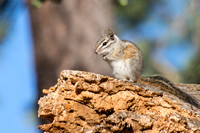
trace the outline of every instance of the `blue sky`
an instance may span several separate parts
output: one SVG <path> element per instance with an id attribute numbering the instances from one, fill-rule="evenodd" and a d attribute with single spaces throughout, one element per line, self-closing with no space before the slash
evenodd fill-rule
<path id="1" fill-rule="evenodd" d="M 34 63 L 33 56 L 33 46 L 31 34 L 30 29 L 30 24 L 29 20 L 28 11 L 26 7 L 21 4 L 13 13 L 13 17 L 14 22 L 7 37 L 3 41 L 0 46 L 0 83 L 1 87 L 0 92 L 0 111 L 2 120 L 0 122 L 1 128 L 1 132 L 8 133 L 14 132 L 17 133 L 34 133 L 38 132 L 36 119 L 34 110 L 34 103 L 36 99 L 37 90 L 36 85 L 36 80 Z"/>

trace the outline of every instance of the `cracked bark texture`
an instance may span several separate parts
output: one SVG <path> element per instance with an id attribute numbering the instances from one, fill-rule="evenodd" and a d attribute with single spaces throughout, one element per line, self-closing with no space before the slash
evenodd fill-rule
<path id="1" fill-rule="evenodd" d="M 61 73 L 57 83 L 55 86 L 42 90 L 46 95 L 40 98 L 38 102 L 39 106 L 38 117 L 49 121 L 49 124 L 38 125 L 43 132 L 53 132 L 60 133 L 67 132 L 76 133 L 84 132 L 88 133 L 103 132 L 107 133 L 116 132 L 125 132 L 123 133 L 139 132 L 200 132 L 200 110 L 193 106 L 179 99 L 175 96 L 163 91 L 156 87 L 138 84 L 132 84 L 123 82 L 110 77 L 94 73 L 80 71 L 64 70 Z M 187 88 L 191 88 L 199 94 L 200 85 L 192 85 L 176 84 L 185 91 L 187 86 Z M 195 95 L 197 99 L 199 99 L 198 95 Z"/>

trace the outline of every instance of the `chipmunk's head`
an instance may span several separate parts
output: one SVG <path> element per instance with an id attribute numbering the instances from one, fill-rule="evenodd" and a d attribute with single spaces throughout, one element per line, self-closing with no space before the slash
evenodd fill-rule
<path id="1" fill-rule="evenodd" d="M 121 40 L 111 31 L 113 30 L 109 29 L 107 34 L 106 34 L 97 42 L 96 47 L 94 52 L 97 54 L 102 55 L 106 55 L 115 48 L 113 47 Z"/>

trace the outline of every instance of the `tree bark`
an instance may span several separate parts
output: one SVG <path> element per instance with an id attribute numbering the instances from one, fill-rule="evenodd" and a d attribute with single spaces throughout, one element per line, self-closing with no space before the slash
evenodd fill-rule
<path id="1" fill-rule="evenodd" d="M 114 133 L 112 132 L 121 133 L 146 132 L 158 133 L 159 132 L 193 132 L 200 133 L 200 109 L 199 109 L 183 100 L 179 99 L 176 95 L 166 92 L 160 88 L 149 85 L 126 83 L 107 76 L 105 76 L 98 74 L 80 71 L 63 70 L 61 73 L 56 85 L 48 89 L 44 89 L 45 96 L 40 98 L 38 102 L 39 106 L 38 117 L 50 121 L 50 123 L 41 125 L 38 127 L 44 132 L 69 133 Z M 197 89 L 200 85 L 177 84 L 181 88 L 193 89 L 194 93 L 199 93 Z"/>
<path id="2" fill-rule="evenodd" d="M 101 35 L 102 30 L 106 30 L 111 27 L 113 18 L 111 10 L 111 1 L 105 0 L 97 1 L 99 0 L 64 0 L 57 4 L 53 2 L 48 1 L 44 2 L 40 8 L 36 8 L 31 4 L 31 0 L 28 0 L 28 3 L 30 11 L 31 20 L 35 50 L 36 65 L 38 81 L 39 95 L 41 95 L 41 89 L 51 86 L 56 83 L 56 80 L 61 70 L 66 69 L 73 69 L 89 71 L 95 72 L 103 74 L 109 74 L 110 68 L 98 57 L 93 54 L 94 47 L 96 42 Z"/>

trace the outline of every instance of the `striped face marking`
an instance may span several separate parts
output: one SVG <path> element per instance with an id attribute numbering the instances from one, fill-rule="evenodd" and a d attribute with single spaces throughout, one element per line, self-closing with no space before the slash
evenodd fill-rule
<path id="1" fill-rule="evenodd" d="M 95 53 L 99 54 L 103 52 L 104 50 L 105 52 L 107 48 L 108 48 L 113 44 L 114 40 L 111 40 L 108 35 L 106 35 L 100 39 L 97 43 L 95 51 Z"/>
<path id="2" fill-rule="evenodd" d="M 105 36 L 99 40 L 96 45 L 96 50 L 99 46 L 100 48 L 100 45 L 103 45 L 101 44 L 106 43 L 107 45 L 108 41 L 108 40 L 106 36 Z M 104 44 L 104 46 L 105 46 L 105 45 Z"/>
<path id="3" fill-rule="evenodd" d="M 96 45 L 95 52 L 96 54 L 105 55 L 109 53 L 112 48 L 111 48 L 113 43 L 115 42 L 115 36 L 112 31 L 112 30 L 109 29 L 107 34 L 105 35 L 98 41 Z"/>

